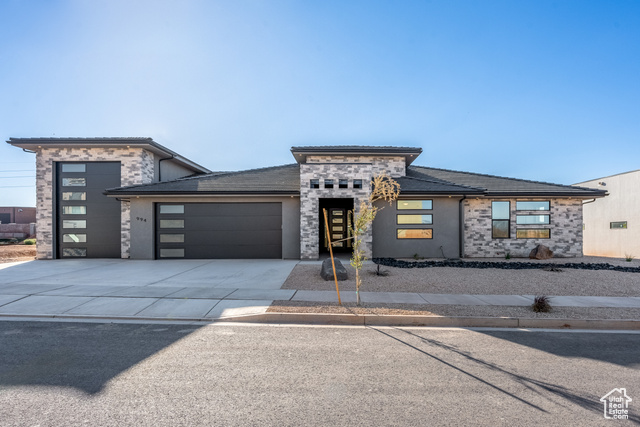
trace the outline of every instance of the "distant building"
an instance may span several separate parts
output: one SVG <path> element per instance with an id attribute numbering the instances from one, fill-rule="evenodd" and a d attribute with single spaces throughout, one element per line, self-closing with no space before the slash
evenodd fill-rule
<path id="1" fill-rule="evenodd" d="M 597 199 L 593 202 L 584 202 L 583 209 L 584 238 L 583 249 L 585 255 L 612 257 L 617 257 L 621 258 L 630 255 L 640 259 L 640 170 L 637 170 L 583 182 L 576 184 L 577 186 L 604 190 L 608 191 L 608 197 Z"/>
<path id="2" fill-rule="evenodd" d="M 20 224 L 27 224 L 36 222 L 36 207 L 0 207 L 0 223 L 3 224 L 15 223 Z"/>

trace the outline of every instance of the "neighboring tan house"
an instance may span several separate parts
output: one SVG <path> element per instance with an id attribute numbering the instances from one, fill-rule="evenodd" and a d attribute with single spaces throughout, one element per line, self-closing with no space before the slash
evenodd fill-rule
<path id="1" fill-rule="evenodd" d="M 583 208 L 584 214 L 584 251 L 585 255 L 623 258 L 628 255 L 638 258 L 640 254 L 640 170 L 637 170 L 574 184 L 578 186 L 608 191 L 607 197 L 593 201 L 586 201 Z"/>
<path id="2" fill-rule="evenodd" d="M 379 257 L 503 257 L 507 251 L 513 256 L 525 256 L 538 244 L 545 244 L 559 256 L 582 257 L 582 201 L 603 197 L 606 191 L 411 165 L 423 150 L 417 147 L 336 146 L 292 147 L 295 164 L 232 172 L 212 172 L 147 138 L 11 138 L 7 143 L 36 153 L 38 258 L 97 257 L 117 257 L 138 259 L 191 258 L 256 258 L 317 259 L 327 248 L 323 209 L 327 211 L 333 241 L 348 238 L 350 224 L 360 202 L 370 195 L 372 177 L 384 173 L 397 180 L 401 188 L 398 201 L 380 212 L 365 240 L 368 256 Z M 350 251 L 350 242 L 346 239 L 336 251 Z"/>

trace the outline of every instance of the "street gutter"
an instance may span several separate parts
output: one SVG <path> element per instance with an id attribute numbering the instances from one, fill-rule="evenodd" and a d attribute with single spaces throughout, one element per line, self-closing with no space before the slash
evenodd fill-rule
<path id="1" fill-rule="evenodd" d="M 563 319 L 541 318 L 491 317 L 424 316 L 414 315 L 385 315 L 367 314 L 363 315 L 347 314 L 303 313 L 273 313 L 268 313 L 218 318 L 185 318 L 125 316 L 56 315 L 36 314 L 23 315 L 11 314 L 0 314 L 0 320 L 32 319 L 39 319 L 89 321 L 132 321 L 193 322 L 214 323 L 223 322 L 272 324 L 373 326 L 424 327 L 461 327 L 470 328 L 479 327 L 484 328 L 569 329 L 610 330 L 640 330 L 640 320 L 618 319 Z"/>

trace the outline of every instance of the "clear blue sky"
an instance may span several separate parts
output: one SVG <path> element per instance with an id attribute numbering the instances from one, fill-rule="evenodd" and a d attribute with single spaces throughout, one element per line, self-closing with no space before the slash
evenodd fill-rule
<path id="1" fill-rule="evenodd" d="M 416 164 L 567 184 L 640 168 L 640 0 L 508 1 L 251 0 L 155 1 L 129 0 L 1 0 L 0 5 L 0 137 L 44 137 L 146 136 L 213 170 L 234 170 L 293 163 L 289 148 L 295 145 L 352 144 L 421 146 L 424 150 Z M 2 142 L 0 149 L 0 205 L 35 205 L 34 156 Z"/>

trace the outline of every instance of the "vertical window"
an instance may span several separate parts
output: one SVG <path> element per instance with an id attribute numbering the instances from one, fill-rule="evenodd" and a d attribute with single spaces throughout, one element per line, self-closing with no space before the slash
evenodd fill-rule
<path id="1" fill-rule="evenodd" d="M 160 219 L 160 228 L 184 228 L 184 220 L 180 219 L 172 219 L 166 220 L 162 219 L 161 221 Z"/>
<path id="2" fill-rule="evenodd" d="M 71 200 L 86 200 L 86 192 L 63 192 L 62 195 L 62 200 L 68 201 Z"/>
<path id="3" fill-rule="evenodd" d="M 163 258 L 184 258 L 185 254 L 185 249 L 183 248 L 164 248 L 160 249 L 160 257 Z"/>
<path id="4" fill-rule="evenodd" d="M 433 239 L 433 229 L 397 229 L 397 239 Z"/>
<path id="5" fill-rule="evenodd" d="M 84 164 L 62 164 L 62 172 L 78 172 L 82 173 L 86 172 L 86 165 Z"/>
<path id="6" fill-rule="evenodd" d="M 86 179 L 84 178 L 62 178 L 62 186 L 86 186 Z"/>
<path id="7" fill-rule="evenodd" d="M 397 200 L 397 210 L 433 210 L 433 204 L 432 200 Z"/>
<path id="8" fill-rule="evenodd" d="M 160 205 L 160 214 L 184 214 L 184 205 Z"/>
<path id="9" fill-rule="evenodd" d="M 425 215 L 410 215 L 398 214 L 397 217 L 397 224 L 433 224 L 433 217 L 431 214 Z"/>
<path id="10" fill-rule="evenodd" d="M 359 180 L 353 180 L 353 188 L 356 189 L 361 189 L 362 187 L 362 180 L 357 179 Z"/>
<path id="11" fill-rule="evenodd" d="M 65 257 L 86 257 L 87 255 L 87 249 L 85 248 L 63 248 L 62 251 L 62 256 Z"/>
<path id="12" fill-rule="evenodd" d="M 82 215 L 86 214 L 86 206 L 63 206 L 63 214 L 67 214 Z"/>
<path id="13" fill-rule="evenodd" d="M 339 188 L 345 189 L 348 188 L 348 180 L 346 179 L 340 179 L 339 182 Z"/>
<path id="14" fill-rule="evenodd" d="M 492 204 L 492 238 L 496 239 L 501 238 L 510 238 L 510 202 L 506 201 L 494 201 Z"/>
<path id="15" fill-rule="evenodd" d="M 324 182 L 324 188 L 327 189 L 334 188 L 334 181 L 331 179 L 325 179 Z"/>
<path id="16" fill-rule="evenodd" d="M 160 234 L 160 242 L 163 243 L 184 243 L 184 234 Z"/>
<path id="17" fill-rule="evenodd" d="M 68 243 L 86 243 L 86 234 L 63 234 L 63 242 Z"/>
<path id="18" fill-rule="evenodd" d="M 313 189 L 319 189 L 320 186 L 319 181 L 318 179 L 311 179 L 310 182 L 310 188 Z"/>
<path id="19" fill-rule="evenodd" d="M 516 239 L 550 239 L 550 229 L 522 229 L 518 228 L 516 231 Z"/>
<path id="20" fill-rule="evenodd" d="M 63 220 L 62 223 L 62 228 L 86 228 L 86 225 L 87 221 L 85 220 Z"/>
<path id="21" fill-rule="evenodd" d="M 516 201 L 516 210 L 521 211 L 535 210 L 546 211 L 550 210 L 550 201 Z"/>
<path id="22" fill-rule="evenodd" d="M 533 225 L 546 224 L 550 224 L 550 215 L 517 215 L 516 220 L 517 225 Z"/>

